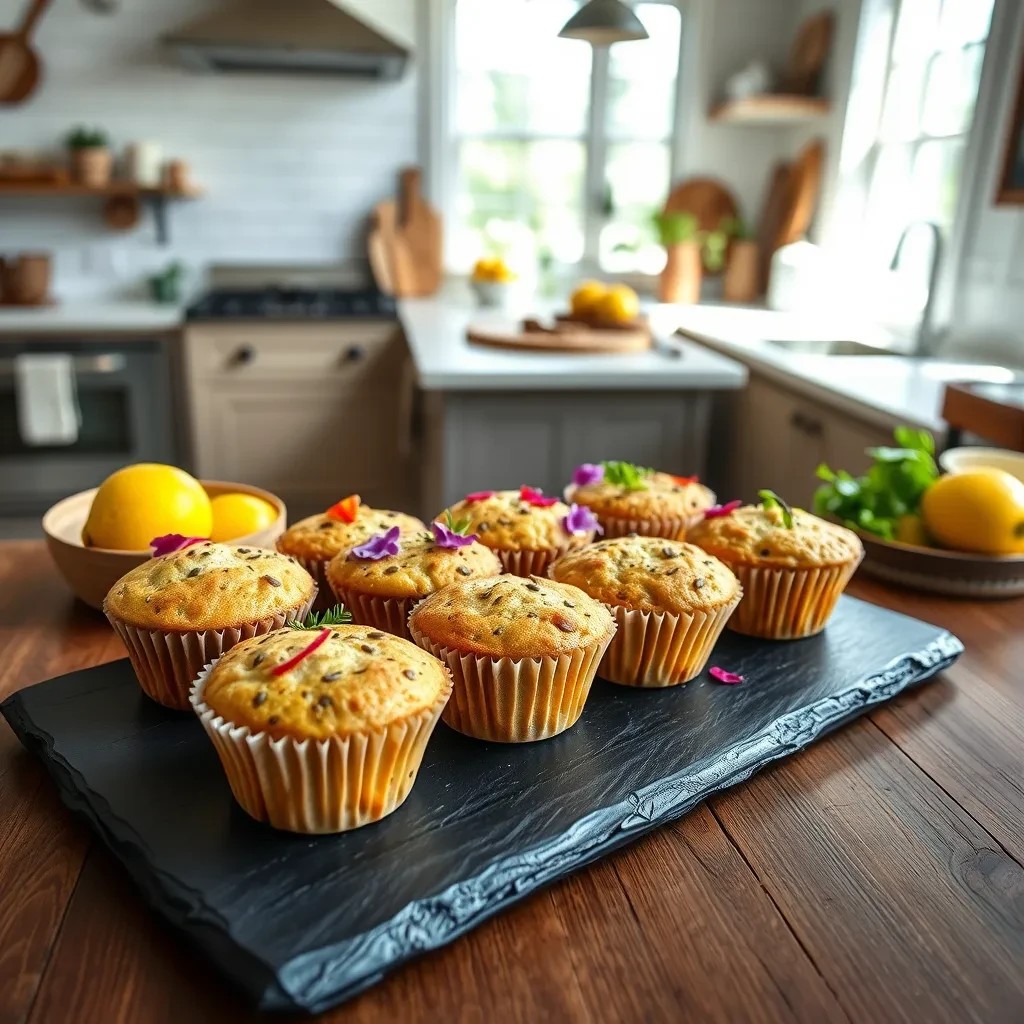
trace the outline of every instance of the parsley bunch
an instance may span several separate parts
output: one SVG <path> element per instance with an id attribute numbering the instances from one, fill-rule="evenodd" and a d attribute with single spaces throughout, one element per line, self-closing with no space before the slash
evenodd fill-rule
<path id="1" fill-rule="evenodd" d="M 651 476 L 655 472 L 652 468 L 638 466 L 628 462 L 615 460 L 608 460 L 601 463 L 604 468 L 604 481 L 619 486 L 628 491 L 643 490 L 647 488 L 646 478 Z"/>

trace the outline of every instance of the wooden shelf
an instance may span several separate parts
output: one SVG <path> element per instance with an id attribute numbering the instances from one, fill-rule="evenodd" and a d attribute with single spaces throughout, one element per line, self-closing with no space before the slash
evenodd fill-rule
<path id="1" fill-rule="evenodd" d="M 831 109 L 831 102 L 826 98 L 781 94 L 755 96 L 744 99 L 725 101 L 715 106 L 709 113 L 709 120 L 720 123 L 759 125 L 783 125 L 810 122 L 827 115 Z"/>

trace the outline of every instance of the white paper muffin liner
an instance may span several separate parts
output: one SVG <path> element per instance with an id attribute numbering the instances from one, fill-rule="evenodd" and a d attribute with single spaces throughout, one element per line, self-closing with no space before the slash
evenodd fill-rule
<path id="1" fill-rule="evenodd" d="M 124 643 L 141 689 L 150 698 L 166 707 L 178 710 L 188 710 L 190 689 L 193 681 L 204 665 L 218 657 L 241 641 L 283 627 L 288 620 L 305 618 L 315 600 L 315 595 L 294 608 L 259 620 L 220 630 L 177 632 L 139 628 L 108 612 L 107 618 Z"/>
<path id="2" fill-rule="evenodd" d="M 550 564 L 569 551 L 583 547 L 593 542 L 595 533 L 589 532 L 584 535 L 574 536 L 560 547 L 540 549 L 519 549 L 515 550 L 495 548 L 490 549 L 500 558 L 504 572 L 527 578 L 535 575 L 545 577 Z"/>
<path id="3" fill-rule="evenodd" d="M 862 557 L 839 566 L 814 568 L 789 568 L 759 567 L 725 562 L 739 579 L 745 595 L 728 624 L 733 631 L 762 638 L 786 640 L 813 636 L 825 627 L 840 597 L 860 563 Z"/>
<path id="4" fill-rule="evenodd" d="M 685 683 L 698 675 L 703 669 L 727 621 L 741 601 L 739 594 L 733 601 L 711 612 L 696 611 L 686 614 L 630 609 L 619 606 L 606 605 L 613 614 L 617 625 L 617 630 L 598 669 L 600 677 L 617 684 L 639 687 L 665 687 Z"/>
<path id="5" fill-rule="evenodd" d="M 634 533 L 641 536 L 652 536 L 681 541 L 685 539 L 687 529 L 703 517 L 703 513 L 688 517 L 652 517 L 641 519 L 630 519 L 598 515 L 598 519 L 604 530 L 604 538 L 624 537 Z"/>
<path id="6" fill-rule="evenodd" d="M 479 739 L 509 743 L 528 742 L 552 737 L 571 727 L 580 717 L 601 660 L 613 634 L 587 646 L 558 656 L 514 660 L 508 657 L 496 658 L 459 652 L 433 642 L 409 623 L 410 632 L 415 642 L 447 665 L 452 674 L 454 686 L 451 698 L 441 715 L 446 724 L 460 732 Z"/>
<path id="7" fill-rule="evenodd" d="M 353 623 L 365 625 L 411 640 L 411 636 L 408 629 L 408 617 L 412 609 L 421 599 L 417 598 L 389 598 L 363 594 L 344 588 L 332 588 L 337 602 L 341 602 L 351 614 Z"/>
<path id="8" fill-rule="evenodd" d="M 268 734 L 230 723 L 206 704 L 202 695 L 213 662 L 202 669 L 191 688 L 190 702 L 216 749 L 235 799 L 250 816 L 277 829 L 306 834 L 328 834 L 351 830 L 386 817 L 402 804 L 414 785 L 427 744 L 451 692 L 450 684 L 433 706 L 379 729 L 322 739 L 273 738 Z"/>

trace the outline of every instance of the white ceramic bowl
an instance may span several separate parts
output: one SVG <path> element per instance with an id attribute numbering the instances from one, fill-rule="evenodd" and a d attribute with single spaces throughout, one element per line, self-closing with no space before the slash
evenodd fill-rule
<path id="1" fill-rule="evenodd" d="M 1024 482 L 1024 453 L 1003 449 L 978 446 L 965 446 L 947 450 L 939 456 L 938 461 L 941 468 L 948 473 L 953 473 L 982 468 L 997 468 L 1002 469 Z"/>
<path id="2" fill-rule="evenodd" d="M 470 278 L 470 285 L 481 307 L 494 308 L 503 308 L 508 302 L 511 289 L 511 282 L 480 280 Z"/>

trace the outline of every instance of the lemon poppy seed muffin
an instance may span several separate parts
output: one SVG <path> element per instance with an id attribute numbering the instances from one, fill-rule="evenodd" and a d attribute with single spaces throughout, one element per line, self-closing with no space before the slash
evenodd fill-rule
<path id="1" fill-rule="evenodd" d="M 566 554 L 551 566 L 550 573 L 555 580 L 577 586 L 610 608 L 618 627 L 598 672 L 613 683 L 649 687 L 675 685 L 689 680 L 701 672 L 728 618 L 736 608 L 742 593 L 738 579 L 723 563 L 694 545 L 657 537 L 631 536 L 603 540 L 581 551 Z"/>
<path id="2" fill-rule="evenodd" d="M 250 816 L 279 828 L 306 833 L 340 832 L 381 819 L 401 805 L 413 786 L 427 741 L 451 692 L 450 674 L 439 660 L 406 640 L 364 626 L 338 625 L 318 629 L 284 628 L 235 646 L 197 679 L 191 701 L 219 754 L 235 797 Z"/>
<path id="3" fill-rule="evenodd" d="M 723 514 L 711 515 L 691 530 L 690 540 L 727 564 L 739 576 L 745 595 L 728 626 L 738 632 L 773 639 L 793 639 L 813 635 L 823 629 L 863 556 L 863 544 L 854 532 L 800 510 L 772 502 L 768 505 L 743 506 Z"/>
<path id="4" fill-rule="evenodd" d="M 142 690 L 159 703 L 180 710 L 187 709 L 189 688 L 202 666 L 242 639 L 267 632 L 307 613 L 318 591 L 314 580 L 295 559 L 270 550 L 202 542 L 140 564 L 115 583 L 105 598 L 103 612 L 124 642 Z"/>
<path id="5" fill-rule="evenodd" d="M 478 738 L 504 742 L 522 742 L 552 737 L 573 725 L 580 716 L 601 659 L 616 628 L 609 610 L 575 587 L 537 577 L 523 578 L 507 574 L 487 579 L 473 579 L 450 584 L 419 604 L 409 617 L 410 632 L 417 643 L 446 662 L 454 677 L 454 691 L 444 714 L 445 722 L 459 731 Z"/>
<path id="6" fill-rule="evenodd" d="M 329 564 L 327 571 L 329 584 L 335 596 L 351 613 L 355 622 L 371 625 L 403 637 L 409 638 L 407 622 L 410 611 L 417 602 L 453 582 L 473 578 L 498 576 L 503 569 L 496 553 L 478 542 L 459 537 L 456 546 L 443 546 L 431 533 L 399 538 L 399 549 L 396 554 L 373 560 L 360 558 L 352 551 L 339 554 Z"/>

